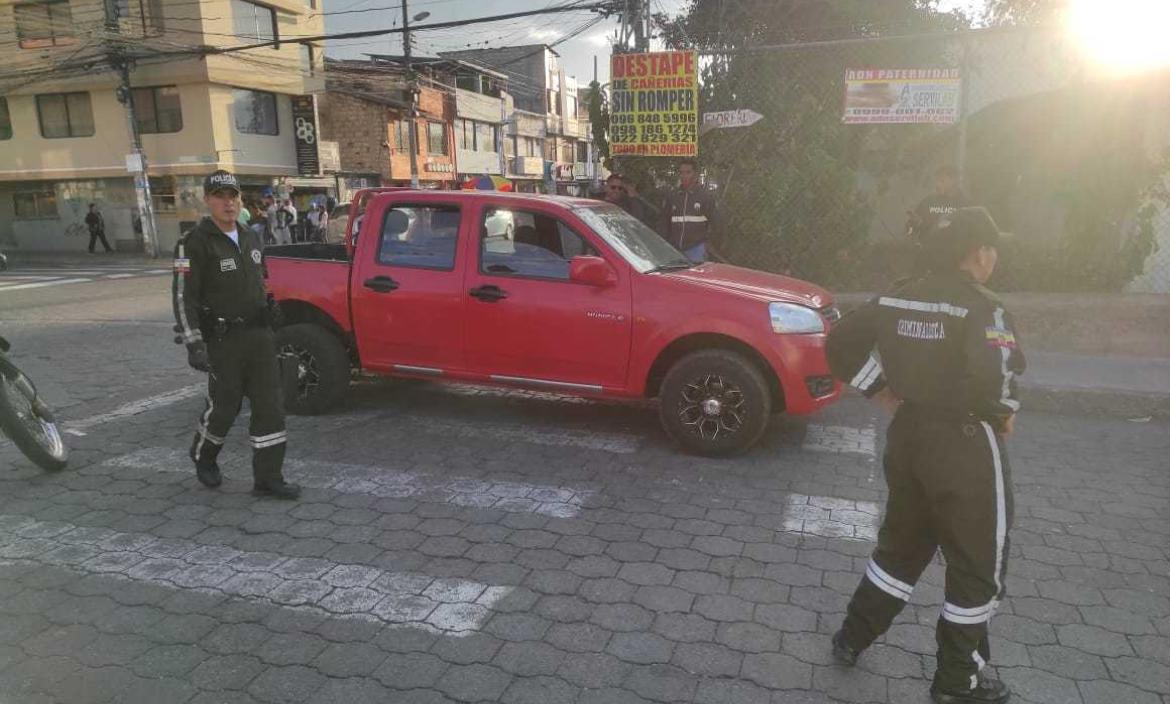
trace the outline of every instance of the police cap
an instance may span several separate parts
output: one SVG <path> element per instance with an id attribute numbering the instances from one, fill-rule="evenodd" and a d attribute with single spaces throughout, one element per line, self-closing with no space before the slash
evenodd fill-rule
<path id="1" fill-rule="evenodd" d="M 238 194 L 240 193 L 239 185 L 235 176 L 230 172 L 223 170 L 218 170 L 204 178 L 203 184 L 204 194 L 210 195 L 222 190 L 230 190 Z"/>
<path id="2" fill-rule="evenodd" d="M 928 246 L 932 248 L 934 261 L 944 269 L 954 268 L 971 252 L 984 246 L 999 247 L 1003 240 L 1003 234 L 986 208 L 981 206 L 958 208 L 954 213 L 940 219 L 928 239 Z"/>

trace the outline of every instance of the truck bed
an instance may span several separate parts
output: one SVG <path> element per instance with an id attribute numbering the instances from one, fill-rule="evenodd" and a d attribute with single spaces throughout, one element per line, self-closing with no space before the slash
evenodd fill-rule
<path id="1" fill-rule="evenodd" d="M 304 243 L 266 247 L 264 251 L 268 274 L 266 283 L 269 292 L 291 313 L 298 303 L 308 304 L 329 315 L 340 329 L 347 331 L 351 328 L 349 310 L 349 288 L 350 264 L 343 244 Z"/>
<path id="2" fill-rule="evenodd" d="M 324 243 L 313 242 L 282 245 L 270 245 L 265 247 L 264 252 L 265 257 L 271 259 L 275 257 L 297 259 L 348 262 L 347 252 L 344 243 Z"/>

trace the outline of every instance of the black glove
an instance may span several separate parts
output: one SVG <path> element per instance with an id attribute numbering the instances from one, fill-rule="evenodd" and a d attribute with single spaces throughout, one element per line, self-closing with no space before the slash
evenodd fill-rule
<path id="1" fill-rule="evenodd" d="M 270 293 L 267 300 L 267 314 L 269 326 L 274 330 L 284 326 L 284 318 L 283 311 L 280 305 Z"/>
<path id="2" fill-rule="evenodd" d="M 206 344 L 202 341 L 187 344 L 188 358 L 188 364 L 197 371 L 206 372 L 210 372 L 210 366 Z"/>

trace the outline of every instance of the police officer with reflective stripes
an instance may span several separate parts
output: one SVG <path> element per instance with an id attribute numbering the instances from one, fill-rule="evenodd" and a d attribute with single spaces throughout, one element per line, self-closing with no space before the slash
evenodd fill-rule
<path id="1" fill-rule="evenodd" d="M 894 411 L 883 462 L 890 497 L 876 548 L 848 608 L 845 622 L 833 639 L 834 656 L 849 665 L 887 629 L 909 599 L 919 576 L 940 548 L 946 564 L 945 601 L 937 627 L 938 665 L 931 691 L 934 702 L 952 704 L 1007 702 L 1009 688 L 981 672 L 990 658 L 988 623 L 1002 599 L 1013 509 L 1012 484 L 1003 438 L 1011 434 L 1018 403 L 1015 379 L 1026 366 L 1010 317 L 997 297 L 983 286 L 996 266 L 999 232 L 984 208 L 961 208 L 935 226 L 934 273 L 875 299 L 842 320 L 829 335 L 827 352 L 833 374 Z"/>
<path id="2" fill-rule="evenodd" d="M 175 250 L 173 293 L 174 310 L 181 341 L 187 345 L 189 366 L 209 373 L 207 404 L 190 450 L 199 481 L 211 489 L 221 484 L 222 476 L 217 459 L 230 428 L 240 410 L 243 398 L 248 398 L 251 411 L 250 438 L 253 451 L 254 495 L 286 499 L 298 498 L 300 487 L 283 481 L 282 468 L 287 442 L 277 360 L 263 273 L 262 242 L 252 230 L 237 223 L 240 206 L 238 182 L 233 174 L 220 170 L 204 180 L 204 200 L 211 214 L 180 239 Z"/>

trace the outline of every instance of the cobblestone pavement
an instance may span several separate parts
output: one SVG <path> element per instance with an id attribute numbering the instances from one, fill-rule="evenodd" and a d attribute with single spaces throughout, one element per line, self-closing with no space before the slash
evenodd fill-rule
<path id="1" fill-rule="evenodd" d="M 67 471 L 42 474 L 4 444 L 0 450 L 0 702 L 232 703 L 243 702 L 532 702 L 537 704 L 927 702 L 942 575 L 932 564 L 897 625 L 850 670 L 831 665 L 828 644 L 869 554 L 885 496 L 879 467 L 882 422 L 871 407 L 852 397 L 807 422 L 779 419 L 761 447 L 744 458 L 718 462 L 681 455 L 667 444 L 648 409 L 586 402 L 548 395 L 397 382 L 361 382 L 337 415 L 291 419 L 289 474 L 307 487 L 301 502 L 252 499 L 244 435 L 237 426 L 225 450 L 225 486 L 212 492 L 195 483 L 184 453 L 200 403 L 158 308 L 124 320 L 99 301 L 46 306 L 37 324 L 23 308 L 0 312 L 0 331 L 14 341 L 19 360 L 62 406 L 75 454 Z M 1166 425 L 1034 414 L 1022 418 L 1011 447 L 1018 504 L 1008 581 L 1010 596 L 994 620 L 993 664 L 1023 702 L 1050 704 L 1170 704 L 1170 487 Z M 131 295 L 157 282 L 105 283 Z"/>

